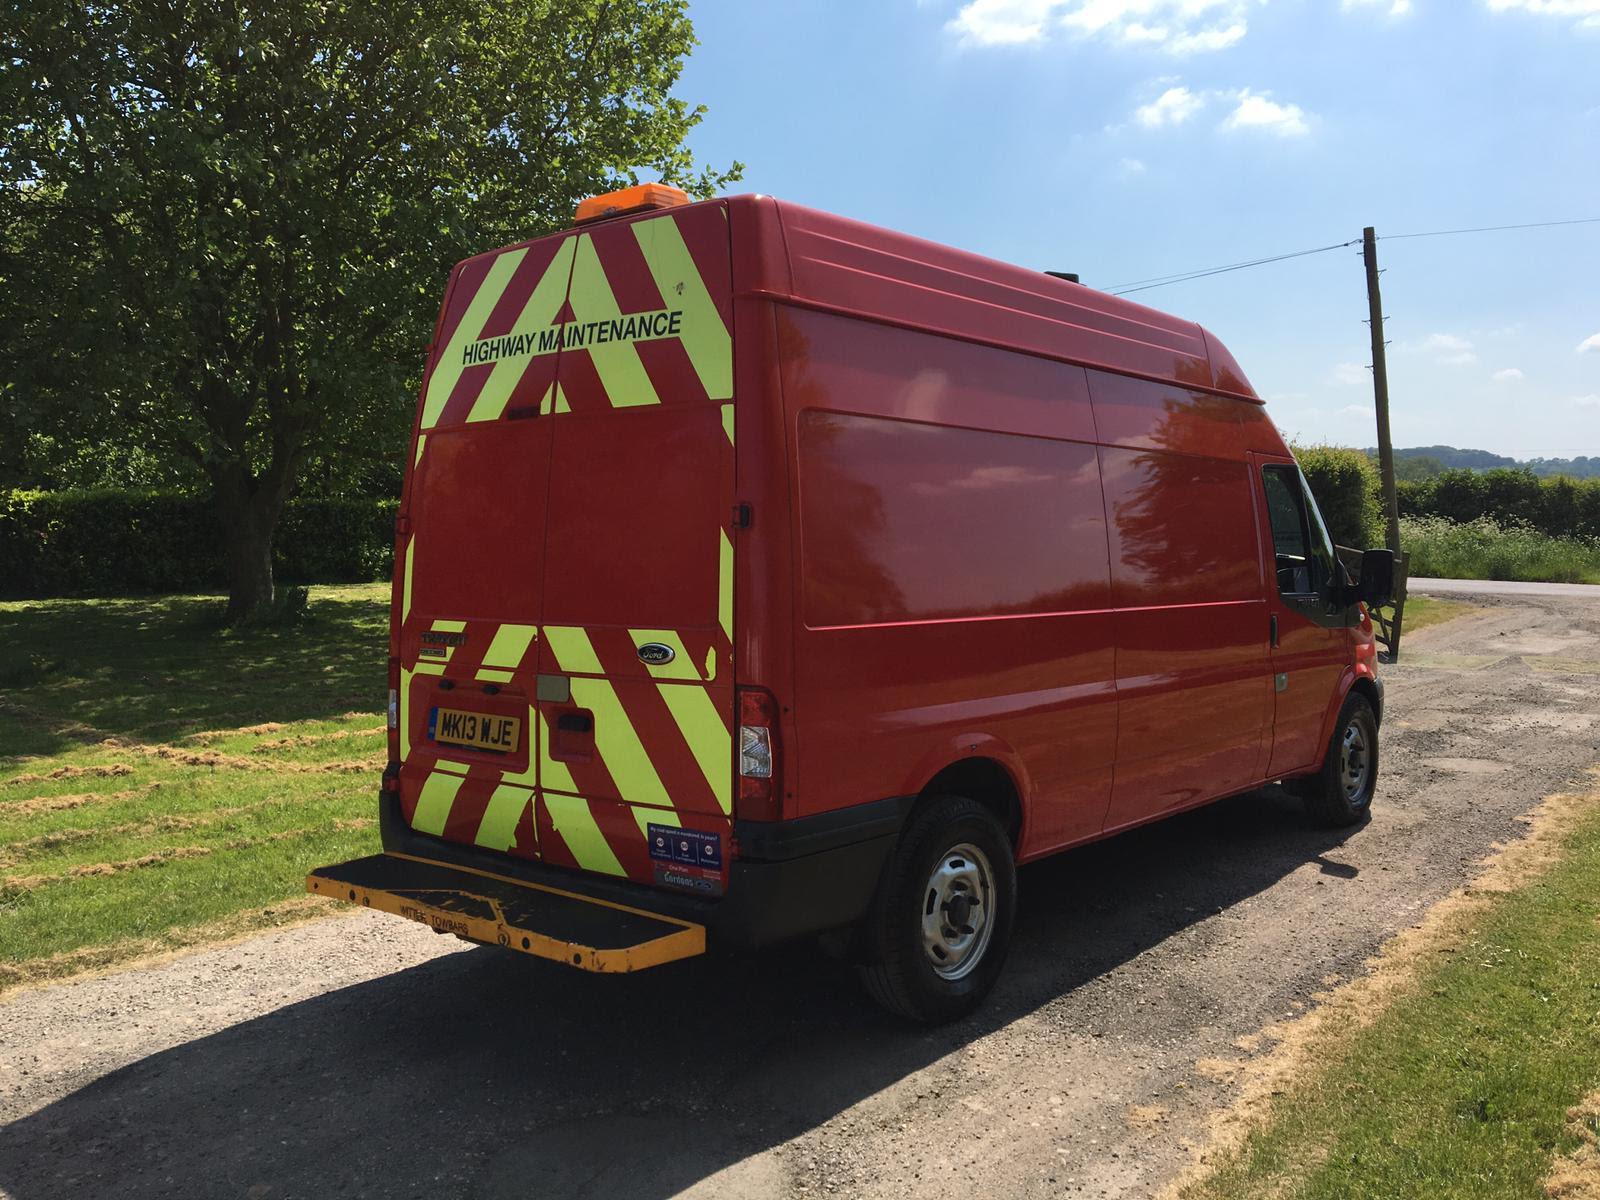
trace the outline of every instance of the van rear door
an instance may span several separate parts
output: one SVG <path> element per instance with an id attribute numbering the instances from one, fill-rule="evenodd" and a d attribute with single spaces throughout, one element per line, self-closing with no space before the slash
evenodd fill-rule
<path id="1" fill-rule="evenodd" d="M 552 415 L 547 424 L 553 438 L 539 651 L 540 798 L 537 835 L 546 861 L 714 894 L 722 891 L 728 860 L 733 788 L 732 525 L 734 492 L 731 272 L 726 212 L 722 205 L 697 205 L 674 212 L 596 225 L 577 235 Z"/>
<path id="2" fill-rule="evenodd" d="M 398 724 L 401 814 L 417 831 L 526 858 L 538 857 L 535 830 L 537 641 L 544 573 L 545 514 L 553 433 L 538 414 L 552 405 L 559 352 L 547 334 L 565 303 L 575 242 L 568 235 L 501 250 L 462 262 L 452 274 L 424 387 L 399 521 L 400 557 L 393 618 L 399 671 Z"/>
<path id="3" fill-rule="evenodd" d="M 453 281 L 424 398 L 401 528 L 410 532 L 397 599 L 401 634 L 401 811 L 414 828 L 450 840 L 570 867 L 717 895 L 726 880 L 733 788 L 732 519 L 734 494 L 731 275 L 725 208 L 709 204 L 600 224 L 463 263 Z"/>

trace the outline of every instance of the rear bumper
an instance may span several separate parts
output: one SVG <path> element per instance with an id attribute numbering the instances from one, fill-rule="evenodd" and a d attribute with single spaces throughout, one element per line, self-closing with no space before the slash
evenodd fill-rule
<path id="1" fill-rule="evenodd" d="M 454 843 L 415 831 L 404 822 L 396 796 L 381 793 L 379 822 L 385 852 L 485 872 L 705 927 L 714 945 L 732 948 L 751 948 L 854 924 L 864 915 L 909 809 L 911 798 L 895 798 L 786 822 L 735 822 L 739 853 L 732 863 L 725 896 L 710 899 L 517 858 Z"/>

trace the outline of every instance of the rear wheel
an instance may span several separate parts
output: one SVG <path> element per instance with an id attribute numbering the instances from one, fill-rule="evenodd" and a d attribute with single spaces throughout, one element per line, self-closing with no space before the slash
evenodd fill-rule
<path id="1" fill-rule="evenodd" d="M 1350 826 L 1358 823 L 1369 815 L 1378 775 L 1378 725 L 1372 707 L 1364 696 L 1353 692 L 1345 699 L 1321 768 L 1317 773 L 1297 782 L 1296 789 L 1303 797 L 1310 815 L 1321 823 L 1334 826 Z"/>
<path id="2" fill-rule="evenodd" d="M 968 798 L 948 796 L 930 799 L 914 814 L 887 869 L 862 933 L 868 961 L 859 970 L 867 990 L 882 1007 L 913 1020 L 930 1023 L 954 1020 L 975 1008 L 993 985 L 1000 972 L 1010 940 L 1016 901 L 1015 867 L 1009 840 L 991 812 Z"/>

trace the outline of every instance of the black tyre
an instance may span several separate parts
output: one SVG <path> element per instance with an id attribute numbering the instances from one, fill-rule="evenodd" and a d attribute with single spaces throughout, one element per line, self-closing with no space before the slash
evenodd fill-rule
<path id="1" fill-rule="evenodd" d="M 876 1002 L 896 1014 L 927 1024 L 951 1021 L 971 1012 L 991 989 L 1002 968 L 1012 932 L 1016 903 L 1015 867 L 1009 839 L 988 809 L 964 797 L 946 796 L 926 800 L 913 815 L 888 866 L 861 933 L 866 962 L 858 968 L 865 987 Z"/>
<path id="2" fill-rule="evenodd" d="M 1377 719 L 1369 702 L 1360 693 L 1351 693 L 1344 702 L 1320 771 L 1295 782 L 1310 815 L 1319 822 L 1331 826 L 1349 826 L 1359 823 L 1369 815 L 1377 781 L 1379 760 Z"/>

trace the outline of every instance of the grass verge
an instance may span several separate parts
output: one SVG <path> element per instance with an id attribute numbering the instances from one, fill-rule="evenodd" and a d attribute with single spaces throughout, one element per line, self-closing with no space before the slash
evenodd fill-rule
<path id="1" fill-rule="evenodd" d="M 1581 537 L 1554 537 L 1524 526 L 1498 524 L 1488 517 L 1458 524 L 1443 518 L 1408 518 L 1401 521 L 1401 545 L 1410 554 L 1409 574 L 1418 577 L 1588 583 L 1600 583 L 1600 540 Z"/>
<path id="2" fill-rule="evenodd" d="M 375 795 L 384 755 L 384 674 L 388 584 L 315 589 L 308 619 L 288 626 L 235 633 L 219 631 L 210 618 L 216 598 L 184 597 L 141 600 L 59 600 L 0 604 L 0 644 L 25 651 L 29 667 L 0 688 L 0 989 L 305 917 L 303 878 L 309 867 L 376 850 Z"/>
<path id="3" fill-rule="evenodd" d="M 1558 1181 L 1584 1169 L 1587 1140 L 1580 1102 L 1600 1084 L 1600 792 L 1581 797 L 1552 797 L 1535 815 L 1529 837 L 1505 849 L 1475 885 L 1438 905 L 1421 924 L 1386 945 L 1370 975 L 1331 994 L 1308 1018 L 1270 1031 L 1279 1045 L 1260 1060 L 1235 1064 L 1241 1081 L 1241 1102 L 1213 1126 L 1216 1148 L 1200 1175 L 1174 1189 L 1185 1200 L 1261 1197 L 1289 1200 L 1421 1197 L 1491 1200 L 1589 1192 L 1557 1192 Z"/>

